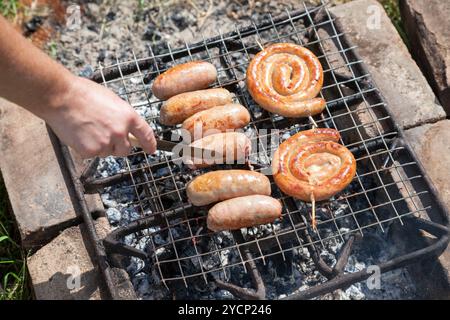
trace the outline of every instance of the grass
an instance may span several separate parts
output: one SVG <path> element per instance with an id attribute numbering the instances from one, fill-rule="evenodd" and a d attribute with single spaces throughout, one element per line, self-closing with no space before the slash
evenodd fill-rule
<path id="1" fill-rule="evenodd" d="M 19 0 L 0 0 L 0 14 L 7 18 L 14 18 L 17 16 L 20 5 Z"/>
<path id="2" fill-rule="evenodd" d="M 58 58 L 57 57 L 57 44 L 56 42 L 52 40 L 51 42 L 47 44 L 47 53 L 54 59 Z"/>
<path id="3" fill-rule="evenodd" d="M 18 241 L 18 235 L 12 219 L 8 213 L 8 196 L 3 181 L 0 176 L 0 300 L 15 300 L 30 299 L 30 294 L 27 282 L 27 277 L 26 260 L 27 254 L 22 250 Z"/>
<path id="4" fill-rule="evenodd" d="M 409 47 L 409 41 L 402 23 L 399 4 L 399 0 L 378 0 L 383 6 L 387 14 L 396 28 L 401 37 L 406 45 Z"/>
<path id="5" fill-rule="evenodd" d="M 28 285 L 26 262 L 27 254 L 22 249 L 20 245 L 19 238 L 14 222 L 8 212 L 8 195 L 3 180 L 0 175 L 0 300 L 17 300 L 30 299 L 31 296 Z M 0 15 L 12 21 L 17 17 L 21 8 L 20 0 L 0 0 Z"/>

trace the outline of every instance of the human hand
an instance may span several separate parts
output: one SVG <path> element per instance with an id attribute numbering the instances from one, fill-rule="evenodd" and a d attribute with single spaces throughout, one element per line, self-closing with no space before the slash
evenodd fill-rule
<path id="1" fill-rule="evenodd" d="M 129 132 L 134 135 L 145 152 L 152 153 L 156 151 L 156 141 L 151 127 L 135 111 L 131 106 L 105 87 L 84 78 L 74 77 L 65 91 L 60 94 L 53 104 L 43 116 L 46 121 L 60 139 L 79 153 L 84 158 L 113 155 L 118 156 L 125 156 L 129 154 L 131 146 L 128 136 Z"/>

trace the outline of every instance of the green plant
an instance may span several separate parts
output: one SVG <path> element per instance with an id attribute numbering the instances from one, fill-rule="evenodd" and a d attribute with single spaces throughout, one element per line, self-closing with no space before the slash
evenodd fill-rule
<path id="1" fill-rule="evenodd" d="M 399 0 L 378 0 L 383 6 L 387 14 L 396 28 L 406 45 L 409 47 L 409 43 L 405 30 L 403 26 L 401 17 L 399 4 Z"/>
<path id="2" fill-rule="evenodd" d="M 18 10 L 20 5 L 19 0 L 0 0 L 0 14 L 7 18 L 14 18 L 17 16 Z"/>
<path id="3" fill-rule="evenodd" d="M 8 213 L 7 207 L 8 205 L 8 199 L 6 189 L 1 178 L 0 179 L 0 300 L 7 300 L 28 299 L 30 295 L 27 284 L 27 276 L 26 261 L 27 255 L 21 248 L 15 239 L 14 232 L 15 228 L 12 220 Z"/>
<path id="4" fill-rule="evenodd" d="M 47 51 L 50 55 L 52 58 L 56 59 L 57 55 L 57 43 L 55 41 L 51 41 L 47 46 Z"/>
<path id="5" fill-rule="evenodd" d="M 141 12 L 144 8 L 145 6 L 145 0 L 138 0 L 138 8 Z"/>

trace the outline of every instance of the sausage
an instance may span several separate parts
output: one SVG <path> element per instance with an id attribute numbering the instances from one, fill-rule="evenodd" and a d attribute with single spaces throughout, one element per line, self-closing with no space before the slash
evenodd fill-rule
<path id="1" fill-rule="evenodd" d="M 213 134 L 232 130 L 244 127 L 250 122 L 250 113 L 245 107 L 239 104 L 228 104 L 221 106 L 217 106 L 210 109 L 199 112 L 190 117 L 183 122 L 182 128 L 189 132 L 193 140 Z"/>
<path id="2" fill-rule="evenodd" d="M 202 61 L 193 61 L 190 62 L 174 66 L 158 76 L 155 80 L 152 87 L 152 91 L 155 96 L 161 100 L 165 100 L 180 93 L 202 89 L 205 89 L 215 81 L 217 77 L 217 69 L 210 63 Z"/>
<path id="3" fill-rule="evenodd" d="M 259 52 L 251 61 L 247 70 L 246 81 L 249 92 L 255 101 L 263 108 L 270 112 L 278 114 L 282 116 L 291 118 L 308 117 L 322 112 L 326 105 L 325 99 L 320 98 L 316 98 L 322 88 L 323 82 L 323 69 L 317 57 L 308 49 L 292 43 L 278 43 L 269 46 L 265 49 Z"/>
<path id="4" fill-rule="evenodd" d="M 217 171 L 209 172 L 199 176 L 189 183 L 186 190 L 188 197 L 191 203 L 196 206 L 204 206 L 212 203 L 237 197 L 259 194 L 262 195 L 271 195 L 271 187 L 269 179 L 264 175 L 257 172 L 246 170 L 219 170 Z"/>
<path id="5" fill-rule="evenodd" d="M 160 123 L 166 125 L 175 125 L 183 122 L 183 121 L 196 113 L 213 107 L 232 103 L 232 95 L 228 90 L 221 88 L 216 88 L 212 89 L 198 90 L 197 91 L 182 93 L 172 97 L 163 103 L 160 112 Z"/>
<path id="6" fill-rule="evenodd" d="M 280 201 L 269 196 L 263 195 L 251 195 L 249 196 L 239 197 L 223 201 L 215 205 L 209 210 L 207 218 L 207 225 L 209 229 L 216 232 L 226 230 L 232 230 L 264 224 L 272 222 L 276 219 L 281 217 L 282 207 Z"/>
<path id="7" fill-rule="evenodd" d="M 183 154 L 183 160 L 186 165 L 193 169 L 206 167 L 215 164 L 222 164 L 224 163 L 229 164 L 238 161 L 238 163 L 245 163 L 251 151 L 251 142 L 247 136 L 243 133 L 237 132 L 227 132 L 223 133 L 219 133 L 208 136 L 195 141 L 190 144 L 191 146 L 200 148 L 201 149 L 213 150 L 221 155 L 220 157 L 217 156 L 213 157 L 206 151 L 199 155 L 195 154 L 196 155 Z"/>
<path id="8" fill-rule="evenodd" d="M 284 193 L 307 202 L 314 200 L 319 201 L 327 199 L 344 189 L 352 180 L 356 173 L 356 161 L 352 153 L 345 147 L 337 143 L 340 138 L 339 132 L 333 129 L 321 128 L 298 132 L 282 143 L 274 154 L 272 164 L 272 171 L 274 176 L 274 180 L 277 185 Z"/>

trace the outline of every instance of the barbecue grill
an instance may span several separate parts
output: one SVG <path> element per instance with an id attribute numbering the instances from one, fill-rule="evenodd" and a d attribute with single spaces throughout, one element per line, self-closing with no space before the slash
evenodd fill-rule
<path id="1" fill-rule="evenodd" d="M 111 298 L 121 298 L 110 268 L 125 268 L 131 256 L 144 262 L 144 272 L 152 272 L 170 291 L 177 287 L 193 288 L 199 283 L 213 283 L 241 299 L 265 299 L 266 291 L 261 270 L 274 256 L 289 265 L 291 251 L 306 248 L 318 271 L 327 279 L 322 283 L 289 295 L 286 299 L 308 299 L 345 287 L 368 278 L 372 273 L 366 269 L 351 273 L 344 271 L 355 241 L 364 241 L 367 231 L 377 229 L 384 233 L 393 224 L 425 231 L 436 238 L 432 243 L 378 264 L 382 273 L 429 257 L 438 256 L 448 244 L 447 216 L 413 151 L 403 139 L 402 131 L 392 119 L 386 104 L 355 49 L 348 41 L 339 24 L 324 4 L 314 7 L 304 6 L 274 18 L 269 14 L 265 20 L 233 31 L 178 48 L 148 46 L 149 55 L 117 63 L 107 67 L 100 65 L 91 79 L 113 90 L 138 110 L 146 110 L 146 118 L 160 138 L 173 139 L 174 129 L 158 124 L 158 111 L 162 103 L 151 94 L 151 85 L 154 78 L 172 66 L 192 60 L 204 60 L 212 63 L 218 68 L 218 79 L 213 87 L 224 87 L 235 94 L 236 100 L 251 112 L 251 122 L 246 130 L 255 147 L 249 158 L 254 170 L 265 170 L 270 164 L 270 157 L 278 145 L 269 142 L 279 137 L 283 140 L 301 130 L 309 129 L 314 125 L 338 129 L 342 137 L 342 143 L 354 154 L 357 161 L 357 174 L 349 187 L 332 199 L 317 203 L 318 216 L 317 231 L 311 228 L 310 205 L 284 195 L 272 181 L 273 196 L 281 200 L 283 207 L 282 219 L 266 226 L 216 234 L 206 228 L 207 208 L 193 207 L 187 200 L 184 189 L 193 176 L 220 168 L 249 168 L 245 165 L 218 165 L 211 168 L 193 171 L 176 163 L 169 153 L 161 152 L 150 156 L 137 149 L 123 159 L 124 170 L 107 177 L 97 175 L 98 158 L 92 160 L 79 178 L 76 173 L 71 155 L 66 146 L 61 145 L 66 165 L 70 173 L 82 215 L 87 226 Z M 320 95 L 327 100 L 326 111 L 312 119 L 288 119 L 268 113 L 255 104 L 245 88 L 245 72 L 251 58 L 264 46 L 276 42 L 294 42 L 310 49 L 318 56 L 324 68 L 324 85 Z M 96 233 L 92 216 L 86 205 L 85 195 L 110 187 L 132 194 L 133 200 L 129 205 L 139 212 L 140 217 L 127 225 L 116 228 L 102 242 Z M 328 265 L 319 252 L 330 240 L 343 242 L 336 264 Z M 425 197 L 433 199 L 433 208 L 442 215 L 443 225 L 418 217 L 432 208 L 421 204 Z M 233 275 L 237 272 L 245 272 L 252 286 L 245 287 L 233 283 Z M 125 240 L 131 235 L 135 242 L 144 243 L 143 251 Z M 427 188 L 415 190 L 421 181 Z"/>

